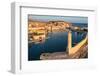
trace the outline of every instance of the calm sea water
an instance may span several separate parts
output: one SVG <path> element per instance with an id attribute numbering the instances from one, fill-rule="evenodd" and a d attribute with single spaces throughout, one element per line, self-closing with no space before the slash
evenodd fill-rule
<path id="1" fill-rule="evenodd" d="M 34 43 L 28 46 L 28 59 L 29 61 L 34 60 L 40 60 L 40 57 L 41 53 L 51 52 L 49 53 L 54 52 L 62 52 L 66 50 L 67 46 L 67 32 L 56 32 L 52 33 L 49 33 L 48 35 L 48 39 L 44 40 L 46 41 L 42 43 L 34 44 Z M 83 33 L 79 34 L 75 32 L 72 32 L 72 39 L 73 45 L 71 46 L 74 46 L 74 44 L 79 42 L 85 37 L 86 33 Z M 76 25 L 82 27 L 87 27 L 87 24 L 73 23 L 73 25 Z"/>

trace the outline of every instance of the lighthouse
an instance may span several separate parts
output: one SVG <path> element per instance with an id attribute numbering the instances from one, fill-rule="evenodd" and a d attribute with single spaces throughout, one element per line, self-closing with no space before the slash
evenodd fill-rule
<path id="1" fill-rule="evenodd" d="M 68 45 L 67 50 L 68 54 L 70 54 L 72 46 L 72 33 L 69 29 L 68 31 Z"/>

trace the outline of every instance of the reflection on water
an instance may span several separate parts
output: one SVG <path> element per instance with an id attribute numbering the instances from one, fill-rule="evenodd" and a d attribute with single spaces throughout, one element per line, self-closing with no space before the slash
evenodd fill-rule
<path id="1" fill-rule="evenodd" d="M 48 33 L 48 35 L 44 41 L 38 42 L 36 43 L 32 42 L 34 43 L 29 43 L 28 46 L 28 59 L 29 61 L 34 60 L 40 60 L 40 56 L 42 52 L 43 53 L 46 52 L 44 53 L 49 52 L 61 52 L 66 50 L 67 46 L 67 32 L 54 32 L 52 33 Z M 86 32 L 84 33 L 83 31 L 82 33 L 76 32 L 72 32 L 72 46 L 73 46 L 79 42 L 84 38 L 85 38 L 86 34 Z M 75 25 L 83 27 L 88 25 L 86 24 L 81 24 L 77 23 Z"/>
<path id="2" fill-rule="evenodd" d="M 67 46 L 67 32 L 52 32 L 54 33 L 50 33 L 49 32 L 48 37 L 44 42 L 36 43 L 28 44 L 31 45 L 28 49 L 29 53 L 28 51 L 29 60 L 39 60 L 40 54 L 44 52 L 61 52 L 66 50 Z M 83 39 L 83 35 L 85 38 L 86 33 L 80 33 L 72 32 L 72 38 L 73 46 L 77 43 L 81 41 Z"/>

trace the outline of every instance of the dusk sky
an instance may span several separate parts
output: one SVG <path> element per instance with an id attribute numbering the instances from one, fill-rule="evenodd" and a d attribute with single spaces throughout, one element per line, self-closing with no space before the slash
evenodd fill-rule
<path id="1" fill-rule="evenodd" d="M 74 16 L 57 16 L 43 15 L 29 15 L 28 18 L 32 20 L 41 21 L 57 21 L 57 20 L 70 22 L 73 23 L 88 23 L 88 17 Z"/>

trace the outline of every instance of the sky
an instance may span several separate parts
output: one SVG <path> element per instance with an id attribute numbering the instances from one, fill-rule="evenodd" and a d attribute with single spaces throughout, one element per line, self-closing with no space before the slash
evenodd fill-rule
<path id="1" fill-rule="evenodd" d="M 71 23 L 88 23 L 88 17 L 84 17 L 76 16 L 56 16 L 50 15 L 52 16 L 48 15 L 28 15 L 28 18 L 32 20 L 41 21 L 57 21 L 57 20 L 70 22 Z"/>

